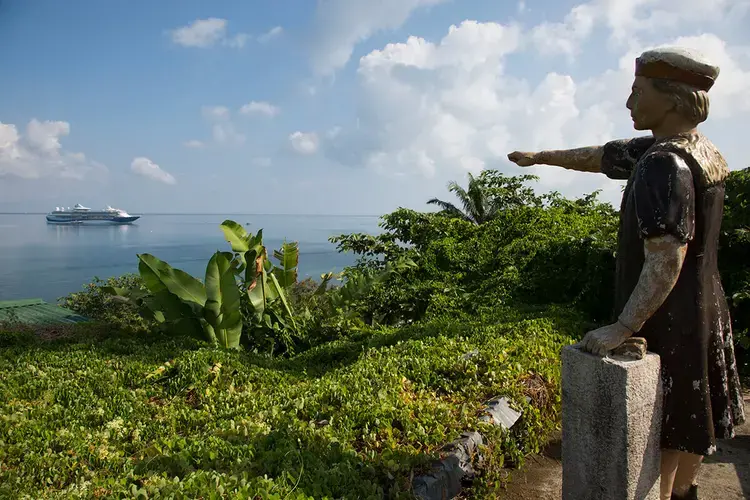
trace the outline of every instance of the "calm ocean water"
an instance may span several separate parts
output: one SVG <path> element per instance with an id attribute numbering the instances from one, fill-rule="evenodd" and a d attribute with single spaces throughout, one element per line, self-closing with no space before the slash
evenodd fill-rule
<path id="1" fill-rule="evenodd" d="M 150 253 L 178 268 L 203 279 L 206 263 L 216 250 L 230 250 L 218 225 L 225 219 L 235 220 L 252 233 L 263 228 L 264 242 L 269 251 L 278 248 L 283 240 L 298 241 L 300 245 L 299 273 L 301 278 L 311 276 L 317 279 L 323 272 L 338 271 L 355 261 L 355 255 L 337 253 L 334 245 L 328 242 L 329 236 L 356 232 L 379 233 L 378 218 L 373 216 L 207 215 L 145 215 L 132 225 L 92 225 L 68 226 L 47 224 L 43 214 L 0 215 L 0 300 L 38 298 L 53 301 L 71 292 L 77 291 L 96 276 L 102 279 L 137 271 L 137 253 Z"/>

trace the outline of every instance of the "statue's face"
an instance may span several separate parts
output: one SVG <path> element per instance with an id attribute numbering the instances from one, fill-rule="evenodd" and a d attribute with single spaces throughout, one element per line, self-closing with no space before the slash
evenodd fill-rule
<path id="1" fill-rule="evenodd" d="M 636 76 L 632 86 L 631 93 L 627 101 L 626 106 L 630 110 L 635 130 L 652 130 L 659 127 L 663 122 L 668 114 L 674 107 L 674 103 L 663 93 L 656 90 L 649 79 L 641 76 Z"/>

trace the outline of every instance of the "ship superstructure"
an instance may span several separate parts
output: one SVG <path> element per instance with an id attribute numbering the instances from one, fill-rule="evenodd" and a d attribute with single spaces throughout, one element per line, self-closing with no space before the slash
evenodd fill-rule
<path id="1" fill-rule="evenodd" d="M 140 216 L 133 216 L 127 213 L 125 210 L 114 208 L 110 206 L 98 211 L 92 210 L 77 203 L 73 208 L 58 207 L 53 211 L 46 215 L 46 219 L 48 223 L 63 224 L 105 223 L 112 224 L 124 224 L 131 223 L 140 218 Z"/>

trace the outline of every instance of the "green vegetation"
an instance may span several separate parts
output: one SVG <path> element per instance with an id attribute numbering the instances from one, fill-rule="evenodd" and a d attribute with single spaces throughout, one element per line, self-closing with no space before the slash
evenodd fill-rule
<path id="1" fill-rule="evenodd" d="M 527 181 L 539 179 L 534 176 L 527 175 L 508 178 L 493 170 L 484 170 L 478 178 L 468 173 L 469 182 L 467 191 L 453 180 L 448 185 L 448 190 L 456 196 L 462 206 L 462 210 L 449 202 L 443 201 L 437 198 L 431 199 L 426 203 L 439 206 L 445 214 L 466 220 L 475 224 L 481 224 L 492 220 L 500 210 L 521 206 L 537 200 L 531 189 L 522 184 Z"/>
<path id="2" fill-rule="evenodd" d="M 722 228 L 719 264 L 724 286 L 730 305 L 735 341 L 738 346 L 738 363 L 746 376 L 750 378 L 750 181 L 750 168 L 731 173 L 727 183 L 725 201 L 725 210 Z"/>
<path id="3" fill-rule="evenodd" d="M 181 335 L 114 333 L 101 329 L 74 329 L 55 342 L 36 341 L 32 335 L 2 333 L 0 427 L 0 498 L 65 498 L 146 494 L 151 498 L 209 498 L 211 490 L 267 498 L 377 498 L 386 495 L 405 496 L 412 471 L 419 472 L 442 444 L 457 437 L 464 429 L 478 429 L 477 413 L 486 398 L 503 393 L 517 400 L 528 416 L 508 436 L 488 428 L 494 446 L 488 452 L 494 467 L 520 462 L 523 454 L 536 450 L 557 418 L 558 369 L 549 361 L 582 325 L 565 312 L 542 310 L 525 314 L 509 311 L 467 323 L 439 320 L 405 328 L 381 328 L 322 345 L 296 356 L 271 359 L 244 351 L 216 349 L 204 341 Z M 526 405 L 523 394 L 535 398 Z"/>
<path id="4" fill-rule="evenodd" d="M 320 281 L 298 281 L 299 247 L 293 242 L 267 253 L 260 232 L 252 236 L 232 220 L 220 227 L 232 250 L 212 255 L 203 282 L 150 255 L 139 255 L 139 274 L 92 283 L 64 299 L 65 306 L 96 320 L 90 324 L 39 330 L 0 324 L 0 498 L 327 498 L 409 498 L 410 480 L 427 469 L 441 446 L 468 430 L 480 430 L 488 439 L 481 476 L 470 491 L 473 498 L 488 498 L 507 481 L 507 467 L 521 466 L 525 455 L 537 451 L 559 422 L 559 350 L 593 327 L 611 320 L 617 214 L 611 206 L 599 202 L 595 194 L 571 201 L 555 193 L 539 196 L 523 184 L 533 177 L 510 178 L 490 170 L 473 179 L 467 192 L 455 188 L 464 210 L 441 203 L 442 212 L 429 214 L 401 208 L 383 217 L 381 235 L 353 234 L 331 237 L 340 250 L 357 253 L 359 260 L 339 275 L 325 274 Z M 733 173 L 728 184 L 720 263 L 733 317 L 739 363 L 747 373 L 750 282 L 748 233 L 750 170 Z M 511 431 L 502 431 L 477 420 L 483 403 L 494 396 L 507 396 L 524 414 Z"/>

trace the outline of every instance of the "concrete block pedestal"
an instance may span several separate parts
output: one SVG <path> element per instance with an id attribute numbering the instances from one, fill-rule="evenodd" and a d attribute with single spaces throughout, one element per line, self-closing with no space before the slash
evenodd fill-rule
<path id="1" fill-rule="evenodd" d="M 566 346 L 562 351 L 562 438 L 563 500 L 658 500 L 660 483 L 660 440 L 662 405 L 662 391 L 659 356 L 649 352 L 642 360 L 614 357 L 603 358 L 581 351 L 578 347 Z"/>

